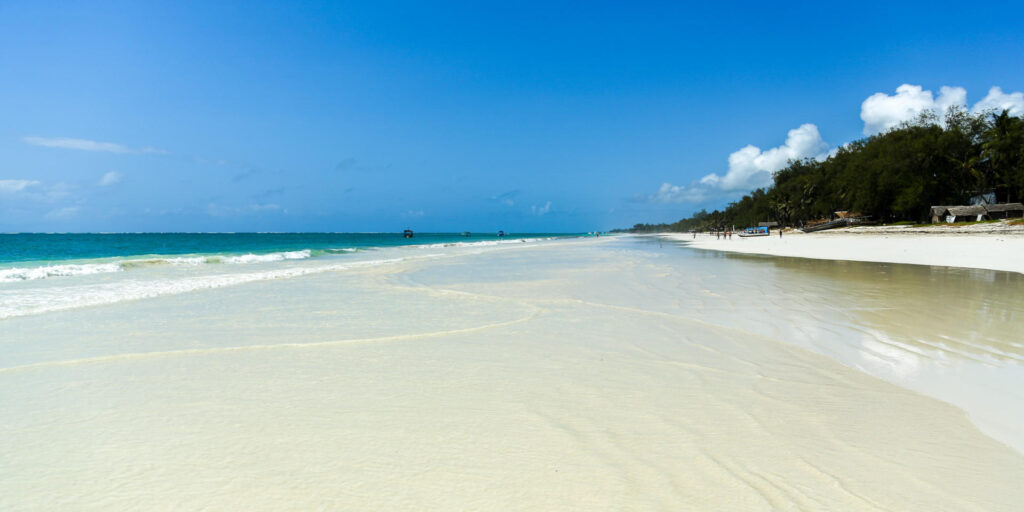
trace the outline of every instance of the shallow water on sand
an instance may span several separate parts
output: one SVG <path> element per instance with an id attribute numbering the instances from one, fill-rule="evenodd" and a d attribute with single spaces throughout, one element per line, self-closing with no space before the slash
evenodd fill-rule
<path id="1" fill-rule="evenodd" d="M 1013 510 L 1023 499 L 1024 457 L 977 430 L 960 409 L 996 438 L 1013 445 L 1022 422 L 1011 415 L 1002 425 L 993 411 L 1019 411 L 1021 279 L 1015 275 L 918 267 L 728 256 L 628 237 L 497 246 L 440 248 L 372 265 L 341 267 L 208 289 L 0 319 L 0 509 L 387 509 L 612 509 L 733 510 L 908 509 Z M 305 269 L 309 262 L 268 262 L 260 273 Z"/>
<path id="2" fill-rule="evenodd" d="M 717 323 L 764 334 L 824 354 L 848 366 L 964 408 L 984 431 L 1024 453 L 1024 275 L 1010 272 L 931 266 L 822 260 L 697 251 L 680 246 L 647 241 L 646 247 L 664 255 L 675 272 L 691 274 L 692 279 L 678 279 L 680 294 L 697 299 L 684 306 Z"/>

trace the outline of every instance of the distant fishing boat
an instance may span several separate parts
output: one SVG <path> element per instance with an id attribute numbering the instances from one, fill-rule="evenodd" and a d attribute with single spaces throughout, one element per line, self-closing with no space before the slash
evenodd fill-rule
<path id="1" fill-rule="evenodd" d="M 461 233 L 463 237 L 469 237 L 471 232 L 465 231 Z"/>
<path id="2" fill-rule="evenodd" d="M 751 227 L 745 228 L 744 232 L 738 234 L 738 236 L 743 237 L 754 237 L 769 236 L 769 227 L 765 226 L 761 226 L 759 227 Z"/>
<path id="3" fill-rule="evenodd" d="M 501 230 L 499 230 L 497 234 L 498 237 L 501 238 L 505 236 L 505 232 Z"/>
<path id="4" fill-rule="evenodd" d="M 409 238 L 413 238 L 414 234 L 412 230 L 410 229 L 405 229 L 403 232 L 403 237 L 407 239 Z"/>

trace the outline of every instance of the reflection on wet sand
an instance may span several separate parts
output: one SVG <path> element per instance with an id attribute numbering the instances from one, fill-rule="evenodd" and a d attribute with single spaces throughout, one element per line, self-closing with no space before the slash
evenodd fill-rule
<path id="1" fill-rule="evenodd" d="M 846 320 L 851 325 L 882 336 L 878 341 L 919 356 L 939 359 L 964 358 L 991 364 L 1024 362 L 1024 316 L 1022 306 L 1024 298 L 1024 276 L 1012 272 L 927 266 L 729 255 L 726 257 L 764 262 L 788 273 L 798 273 L 801 280 L 813 280 L 817 299 L 837 313 L 837 320 Z M 809 287 L 805 284 L 800 293 L 807 293 Z"/>
<path id="2" fill-rule="evenodd" d="M 1024 451 L 1024 377 L 1024 275 L 1010 272 L 932 266 L 822 260 L 686 250 L 678 251 L 674 265 L 681 274 L 688 272 L 701 289 L 681 288 L 701 300 L 692 306 L 704 318 L 727 325 L 738 326 L 819 352 L 854 368 L 951 403 L 965 410 L 982 430 L 1019 450 Z"/>

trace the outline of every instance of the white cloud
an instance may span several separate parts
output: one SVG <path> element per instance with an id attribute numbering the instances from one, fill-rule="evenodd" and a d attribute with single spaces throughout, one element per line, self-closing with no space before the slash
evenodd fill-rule
<path id="1" fill-rule="evenodd" d="M 119 144 L 107 142 L 102 142 L 83 139 L 69 138 L 48 138 L 31 136 L 29 137 L 23 137 L 22 141 L 29 144 L 38 146 L 86 151 L 97 152 L 107 152 L 121 154 L 141 154 L 145 153 L 166 154 L 166 151 L 152 147 L 132 148 Z"/>
<path id="2" fill-rule="evenodd" d="M 688 186 L 673 185 L 667 182 L 662 184 L 656 193 L 646 196 L 640 196 L 636 199 L 653 203 L 663 203 L 700 202 L 717 195 L 728 195 L 770 185 L 772 174 L 788 165 L 789 161 L 810 158 L 822 160 L 830 155 L 829 145 L 821 138 L 818 128 L 813 124 L 807 123 L 789 131 L 785 143 L 780 146 L 764 150 L 749 144 L 728 156 L 729 167 L 725 175 L 709 174 Z"/>
<path id="3" fill-rule="evenodd" d="M 999 112 L 1003 110 L 1009 110 L 1010 115 L 1019 116 L 1024 116 L 1024 93 L 1018 92 L 1007 94 L 1002 91 L 1000 87 L 996 86 L 991 88 L 986 96 L 976 104 L 973 109 L 974 112 L 982 112 L 992 110 Z"/>
<path id="4" fill-rule="evenodd" d="M 896 94 L 892 96 L 879 92 L 870 96 L 861 104 L 861 118 L 865 124 L 863 130 L 865 134 L 870 135 L 882 132 L 897 126 L 902 122 L 912 120 L 925 111 L 932 111 L 938 114 L 942 114 L 951 106 L 966 107 L 966 90 L 959 87 L 941 87 L 939 95 L 936 99 L 931 90 L 924 90 L 922 86 L 917 85 L 903 84 L 896 89 Z"/>
<path id="5" fill-rule="evenodd" d="M 647 198 L 648 202 L 663 203 L 698 202 L 704 199 L 706 191 L 704 187 L 687 187 L 675 185 L 665 182 L 661 186 L 656 193 Z"/>
<path id="6" fill-rule="evenodd" d="M 822 138 L 815 124 L 808 123 L 789 131 L 784 145 L 764 150 L 752 145 L 748 145 L 730 154 L 728 171 L 723 175 L 711 173 L 685 187 L 664 182 L 655 194 L 634 196 L 634 200 L 659 203 L 701 202 L 710 199 L 727 197 L 771 184 L 773 173 L 785 167 L 789 161 L 813 158 L 822 161 L 836 154 L 840 148 L 831 148 Z M 963 87 L 940 87 L 938 96 L 918 85 L 904 84 L 897 88 L 895 94 L 875 93 L 863 101 L 861 108 L 861 118 L 864 122 L 864 133 L 870 135 L 882 132 L 914 119 L 924 112 L 932 112 L 941 117 L 950 107 L 967 108 L 967 92 Z M 992 87 L 986 96 L 972 107 L 970 112 L 979 113 L 987 111 L 1008 109 L 1012 115 L 1024 116 L 1024 92 L 1005 93 L 998 87 Z"/>
<path id="7" fill-rule="evenodd" d="M 122 179 L 122 174 L 116 171 L 111 171 L 104 174 L 97 184 L 100 186 L 108 186 L 114 184 L 118 182 Z"/>
<path id="8" fill-rule="evenodd" d="M 0 180 L 0 192 L 6 192 L 11 193 L 20 192 L 31 186 L 40 185 L 40 182 L 31 180 Z"/>
<path id="9" fill-rule="evenodd" d="M 728 158 L 729 166 L 728 172 L 723 176 L 713 174 L 705 175 L 699 184 L 727 191 L 747 190 L 770 185 L 772 173 L 786 166 L 789 161 L 810 158 L 826 158 L 829 146 L 821 137 L 817 127 L 813 124 L 807 123 L 788 132 L 787 139 L 783 145 L 763 151 L 756 146 L 748 145 L 741 149 L 730 154 Z"/>
<path id="10" fill-rule="evenodd" d="M 938 96 L 918 85 L 904 84 L 897 88 L 895 96 L 879 92 L 870 96 L 862 103 L 861 118 L 864 122 L 864 134 L 871 135 L 880 133 L 895 127 L 905 121 L 913 120 L 923 112 L 930 111 L 941 117 L 951 105 L 967 109 L 967 91 L 961 87 L 941 86 Z M 1006 94 L 998 87 L 992 87 L 987 96 L 975 104 L 970 110 L 975 113 L 994 110 L 1010 109 L 1011 115 L 1024 115 L 1024 93 L 1018 92 Z"/>
<path id="11" fill-rule="evenodd" d="M 943 113 L 947 111 L 949 107 L 955 106 L 962 107 L 966 107 L 967 103 L 967 93 L 965 89 L 961 87 L 956 87 L 942 86 L 938 97 L 935 102 L 939 112 Z"/>
<path id="12" fill-rule="evenodd" d="M 535 205 L 531 205 L 531 213 L 538 216 L 542 216 L 550 212 L 552 203 L 548 200 L 545 205 L 539 208 Z"/>
<path id="13" fill-rule="evenodd" d="M 407 216 L 412 217 L 423 217 L 426 213 L 422 210 L 409 210 L 406 214 Z"/>

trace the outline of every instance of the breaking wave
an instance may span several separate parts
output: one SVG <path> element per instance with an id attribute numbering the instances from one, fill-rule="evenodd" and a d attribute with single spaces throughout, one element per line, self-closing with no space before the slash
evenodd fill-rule
<path id="1" fill-rule="evenodd" d="M 355 252 L 357 249 L 344 248 L 340 249 L 310 249 L 262 254 L 220 255 L 167 257 L 128 259 L 98 263 L 59 264 L 33 267 L 17 267 L 0 269 L 0 283 L 44 279 L 55 277 L 64 277 L 127 271 L 136 268 L 164 265 L 193 266 L 212 264 L 227 264 L 232 265 L 275 262 L 289 260 L 299 260 L 322 256 Z"/>
<path id="2" fill-rule="evenodd" d="M 292 267 L 252 272 L 219 274 L 172 279 L 140 280 L 132 279 L 108 283 L 69 287 L 43 288 L 11 294 L 0 290 L 0 319 L 91 306 L 101 305 L 223 287 L 259 281 L 290 278 L 319 273 L 401 262 L 403 258 L 386 259 L 346 263 L 331 263 L 310 267 Z"/>

